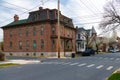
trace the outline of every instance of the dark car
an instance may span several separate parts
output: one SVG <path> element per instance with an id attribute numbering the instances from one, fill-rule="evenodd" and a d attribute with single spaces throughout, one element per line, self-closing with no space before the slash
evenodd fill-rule
<path id="1" fill-rule="evenodd" d="M 82 56 L 86 56 L 95 55 L 95 50 L 91 49 L 87 49 L 83 52 Z"/>

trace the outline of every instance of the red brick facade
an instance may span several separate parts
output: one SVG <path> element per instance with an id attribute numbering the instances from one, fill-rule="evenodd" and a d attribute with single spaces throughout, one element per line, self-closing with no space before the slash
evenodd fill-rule
<path id="1" fill-rule="evenodd" d="M 10 54 L 13 53 L 12 55 L 17 54 L 23 54 L 25 55 L 29 53 L 38 53 L 40 55 L 41 53 L 45 54 L 45 53 L 49 54 L 49 53 L 51 54 L 52 52 L 57 54 L 57 50 L 58 48 L 57 44 L 58 38 L 57 40 L 58 34 L 57 36 L 58 32 L 57 21 L 55 17 L 55 20 L 45 19 L 46 20 L 34 21 L 32 22 L 27 19 L 29 22 L 18 24 L 14 24 L 2 27 L 4 31 L 4 53 L 5 51 L 7 55 L 11 55 Z M 75 52 L 75 31 L 74 27 L 70 27 L 69 25 L 63 24 L 65 23 L 61 21 L 60 27 L 61 31 L 60 29 L 61 46 L 61 49 L 60 47 L 61 52 L 68 52 L 70 53 Z M 66 19 L 71 21 L 72 20 L 62 15 L 61 16 L 61 20 L 62 20 Z M 48 13 L 49 9 L 45 9 L 47 12 Z M 14 21 L 13 23 L 16 23 L 17 21 L 16 22 Z M 56 10 L 52 10 L 55 11 L 56 13 Z M 46 18 L 50 17 L 49 15 L 48 17 Z M 29 17 L 31 16 L 30 14 Z M 48 15 L 50 14 L 46 14 Z M 56 16 L 55 14 L 54 16 Z"/>

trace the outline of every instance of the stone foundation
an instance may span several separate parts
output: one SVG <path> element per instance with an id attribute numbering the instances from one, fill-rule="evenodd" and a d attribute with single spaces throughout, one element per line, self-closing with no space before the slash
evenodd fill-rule
<path id="1" fill-rule="evenodd" d="M 58 52 L 4 52 L 6 56 L 22 56 L 35 57 L 47 57 L 45 58 L 50 57 L 57 57 L 58 56 Z M 60 52 L 60 56 L 63 57 L 71 57 L 71 54 L 76 52 Z"/>

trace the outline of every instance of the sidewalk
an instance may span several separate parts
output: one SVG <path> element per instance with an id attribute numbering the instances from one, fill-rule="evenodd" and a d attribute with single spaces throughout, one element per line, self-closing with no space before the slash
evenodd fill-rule
<path id="1" fill-rule="evenodd" d="M 39 60 L 24 60 L 20 59 L 22 60 L 12 60 L 4 61 L 0 61 L 0 64 L 6 64 L 10 63 L 17 64 L 34 64 L 42 62 Z"/>
<path id="2" fill-rule="evenodd" d="M 120 68 L 119 68 L 113 72 L 113 74 L 116 73 L 120 73 Z"/>

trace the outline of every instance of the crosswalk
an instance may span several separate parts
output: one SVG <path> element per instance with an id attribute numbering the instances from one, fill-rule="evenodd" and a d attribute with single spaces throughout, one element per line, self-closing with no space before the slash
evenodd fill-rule
<path id="1" fill-rule="evenodd" d="M 40 64 L 48 64 L 61 65 L 65 65 L 72 66 L 70 67 L 76 66 L 80 68 L 81 67 L 89 68 L 93 68 L 97 70 L 101 69 L 109 71 L 114 69 L 115 67 L 115 65 L 107 65 L 104 63 L 92 63 L 78 62 L 72 62 L 74 61 L 68 62 L 62 62 L 52 61 L 54 62 L 47 61 L 49 62 L 44 62 Z M 114 58 L 110 57 L 112 58 L 106 57 L 82 57 L 85 59 L 96 60 L 92 58 L 94 58 L 98 59 L 99 61 L 99 59 L 105 61 L 110 61 L 118 63 L 120 63 L 120 58 Z M 120 67 L 120 66 L 119 65 L 119 67 Z"/>
<path id="2" fill-rule="evenodd" d="M 85 66 L 86 64 L 87 63 L 83 63 L 78 65 L 79 66 L 82 67 L 80 66 Z"/>
<path id="3" fill-rule="evenodd" d="M 59 65 L 63 65 L 74 66 L 83 67 L 83 66 L 87 68 L 91 68 L 100 69 L 104 69 L 108 71 L 112 70 L 114 67 L 115 66 L 109 65 L 107 66 L 102 64 L 98 65 L 99 64 L 93 64 L 85 63 L 71 62 L 44 62 L 40 64 L 50 64 Z"/>
<path id="4" fill-rule="evenodd" d="M 114 58 L 110 57 L 112 58 L 106 57 L 89 57 L 89 59 L 93 58 L 91 59 L 97 59 L 102 60 L 100 59 L 105 60 L 113 60 L 111 61 L 115 60 L 113 61 L 119 61 L 120 59 L 120 58 Z M 88 60 L 88 57 L 84 57 L 87 58 Z"/>
<path id="5" fill-rule="evenodd" d="M 95 68 L 98 69 L 99 69 L 103 67 L 105 65 L 100 65 Z"/>

